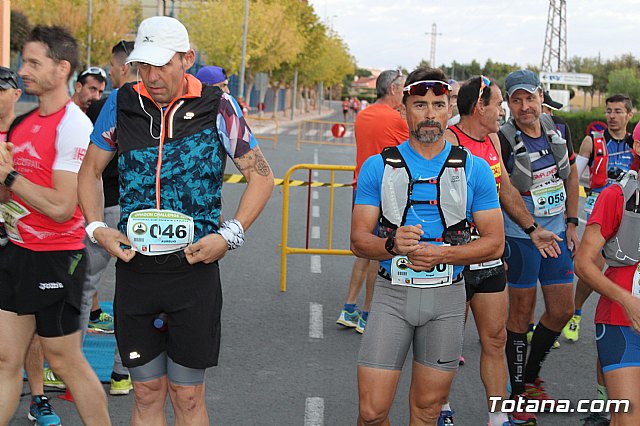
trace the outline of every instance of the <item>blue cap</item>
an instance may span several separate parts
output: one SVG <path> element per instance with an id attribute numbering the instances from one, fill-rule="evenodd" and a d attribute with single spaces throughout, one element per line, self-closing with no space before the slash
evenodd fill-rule
<path id="1" fill-rule="evenodd" d="M 523 89 L 530 93 L 536 92 L 540 87 L 540 80 L 536 74 L 529 70 L 518 70 L 513 72 L 512 72 L 506 77 L 505 84 L 505 88 L 508 96 L 510 97 L 516 90 Z"/>
<path id="2" fill-rule="evenodd" d="M 211 84 L 217 84 L 223 82 L 228 79 L 225 71 L 223 68 L 216 66 L 205 66 L 197 72 L 196 76 L 202 83 Z"/>

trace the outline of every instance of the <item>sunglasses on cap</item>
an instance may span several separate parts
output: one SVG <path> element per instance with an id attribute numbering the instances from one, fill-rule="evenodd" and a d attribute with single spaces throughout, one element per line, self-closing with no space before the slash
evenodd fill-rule
<path id="1" fill-rule="evenodd" d="M 394 84 L 398 79 L 402 78 L 403 75 L 402 74 L 401 70 L 398 69 L 396 72 L 396 75 L 392 81 L 391 80 L 390 86 Z"/>
<path id="2" fill-rule="evenodd" d="M 98 67 L 90 67 L 81 73 L 79 77 L 82 77 L 86 75 L 100 75 L 106 80 L 107 78 L 106 73 L 102 68 Z"/>
<path id="3" fill-rule="evenodd" d="M 17 76 L 14 72 L 7 68 L 0 67 L 0 88 L 5 89 L 16 89 L 19 87 L 18 84 Z"/>
<path id="4" fill-rule="evenodd" d="M 489 87 L 491 85 L 491 81 L 486 77 L 484 75 L 480 75 L 480 85 L 479 94 L 474 109 L 474 113 L 476 109 L 477 110 L 478 105 L 480 102 L 485 88 Z"/>
<path id="5" fill-rule="evenodd" d="M 124 51 L 125 55 L 128 57 L 130 52 L 129 51 L 126 46 L 126 40 L 122 39 L 119 43 Z"/>
<path id="6" fill-rule="evenodd" d="M 403 92 L 411 96 L 415 95 L 418 96 L 425 96 L 430 89 L 436 96 L 447 95 L 451 92 L 452 88 L 448 83 L 442 81 L 432 80 L 424 80 L 422 81 L 417 81 L 403 88 Z"/>

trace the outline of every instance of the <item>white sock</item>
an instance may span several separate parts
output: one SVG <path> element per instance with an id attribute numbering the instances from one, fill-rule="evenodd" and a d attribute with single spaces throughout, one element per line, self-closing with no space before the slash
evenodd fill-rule
<path id="1" fill-rule="evenodd" d="M 501 426 L 506 422 L 509 420 L 507 414 L 500 411 L 501 412 L 489 412 L 489 422 L 491 426 Z"/>
<path id="2" fill-rule="evenodd" d="M 444 404 L 443 403 L 441 410 L 442 411 L 451 411 L 450 403 L 448 402 Z"/>

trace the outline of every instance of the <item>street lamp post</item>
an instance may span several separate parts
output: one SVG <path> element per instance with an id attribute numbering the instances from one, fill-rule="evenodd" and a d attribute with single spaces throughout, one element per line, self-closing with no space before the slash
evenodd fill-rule
<path id="1" fill-rule="evenodd" d="M 245 0 L 244 16 L 243 31 L 242 44 L 241 59 L 241 63 L 239 73 L 239 82 L 238 97 L 244 99 L 244 91 L 246 59 L 246 48 L 248 28 L 248 20 L 249 4 L 249 0 Z"/>

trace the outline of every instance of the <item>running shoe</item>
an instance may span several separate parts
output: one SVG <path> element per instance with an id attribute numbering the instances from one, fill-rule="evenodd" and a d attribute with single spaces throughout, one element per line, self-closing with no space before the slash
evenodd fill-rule
<path id="1" fill-rule="evenodd" d="M 361 316 L 360 316 L 358 320 L 358 323 L 356 327 L 356 331 L 361 334 L 364 333 L 367 321 Z"/>
<path id="2" fill-rule="evenodd" d="M 454 426 L 454 422 L 453 417 L 454 412 L 451 410 L 442 410 L 440 414 L 438 419 L 437 426 Z"/>
<path id="3" fill-rule="evenodd" d="M 356 309 L 352 312 L 349 312 L 343 309 L 340 314 L 336 322 L 338 324 L 343 326 L 352 328 L 356 328 L 361 317 L 360 311 Z"/>
<path id="4" fill-rule="evenodd" d="M 102 312 L 97 320 L 94 321 L 90 320 L 88 326 L 88 331 L 92 333 L 97 333 L 114 334 L 114 320 L 113 316 L 105 312 Z"/>
<path id="5" fill-rule="evenodd" d="M 547 393 L 543 386 L 544 381 L 537 377 L 534 383 L 525 383 L 525 390 L 524 397 L 527 399 L 543 401 L 552 399 Z"/>
<path id="6" fill-rule="evenodd" d="M 560 344 L 558 340 L 556 339 L 553 344 L 552 347 L 552 349 L 558 349 L 560 346 Z"/>
<path id="7" fill-rule="evenodd" d="M 582 418 L 581 421 L 584 421 L 583 426 L 609 426 L 610 420 L 601 413 L 591 413 L 588 417 Z"/>
<path id="8" fill-rule="evenodd" d="M 511 424 L 519 426 L 537 426 L 537 418 L 535 413 L 524 411 L 513 411 L 511 414 Z M 525 393 L 520 395 L 515 395 L 513 399 L 517 401 L 521 398 L 525 398 Z"/>
<path id="9" fill-rule="evenodd" d="M 27 416 L 29 420 L 34 421 L 36 426 L 57 426 L 61 425 L 61 421 L 53 408 L 49 403 L 48 398 L 44 395 L 38 395 L 36 396 L 32 396 L 29 411 Z"/>
<path id="10" fill-rule="evenodd" d="M 57 388 L 60 389 L 66 389 L 66 386 L 62 380 L 60 380 L 50 368 L 44 368 L 43 377 L 44 375 L 44 386 Z"/>
<path id="11" fill-rule="evenodd" d="M 579 336 L 579 328 L 581 319 L 581 315 L 573 315 L 572 317 L 565 326 L 562 331 L 563 334 L 567 340 L 574 342 L 578 340 Z"/>
<path id="12" fill-rule="evenodd" d="M 111 384 L 109 392 L 112 395 L 128 395 L 133 388 L 132 382 L 130 377 L 128 374 L 127 377 L 123 379 L 119 380 L 114 379 L 112 375 L 111 380 Z"/>
<path id="13" fill-rule="evenodd" d="M 459 362 L 459 366 L 461 366 L 465 365 L 465 361 L 466 363 L 464 356 L 460 356 Z"/>

